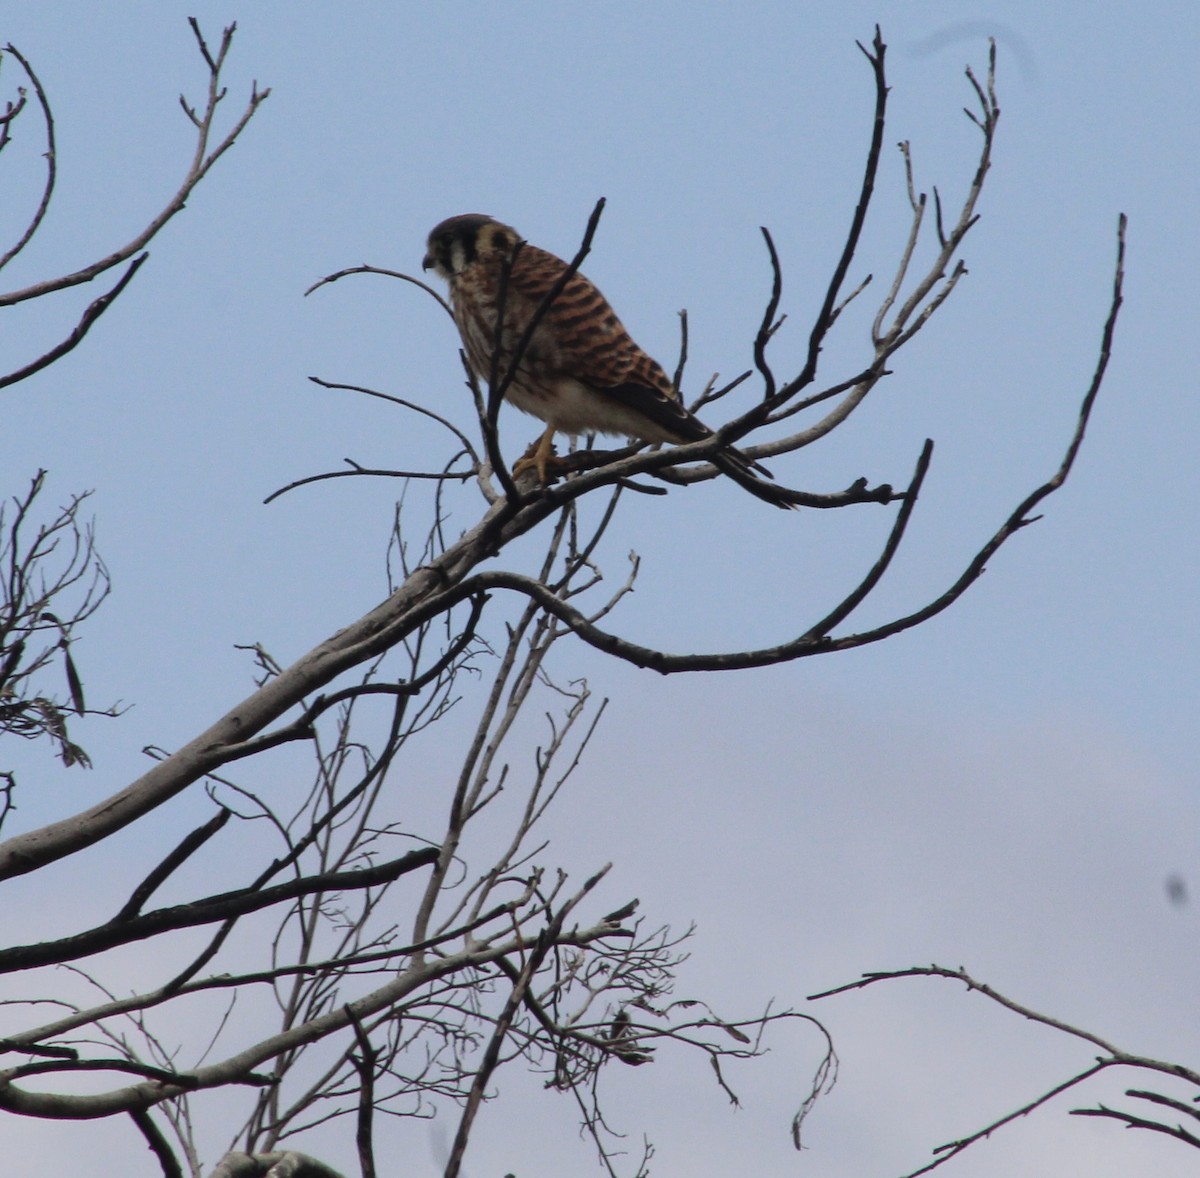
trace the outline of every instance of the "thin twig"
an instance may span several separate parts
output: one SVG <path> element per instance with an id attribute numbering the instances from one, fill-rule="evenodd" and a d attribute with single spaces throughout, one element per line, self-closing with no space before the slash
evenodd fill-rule
<path id="1" fill-rule="evenodd" d="M 42 113 L 46 136 L 46 177 L 38 205 L 25 230 L 15 243 L 0 258 L 1 270 L 21 252 L 37 232 L 45 217 L 55 187 L 57 172 L 57 158 L 54 119 L 44 87 L 29 62 L 10 42 L 3 50 L 13 56 L 20 64 L 33 87 Z M 5 139 L 10 121 L 24 107 L 24 96 L 17 106 L 9 110 L 4 121 Z"/>
<path id="2" fill-rule="evenodd" d="M 347 276 L 361 274 L 374 274 L 398 279 L 417 286 L 436 301 L 452 320 L 453 311 L 449 303 L 437 290 L 418 278 L 409 274 L 366 264 L 347 268 L 321 278 L 304 291 L 304 297 L 310 295 L 323 286 L 337 281 Z"/>

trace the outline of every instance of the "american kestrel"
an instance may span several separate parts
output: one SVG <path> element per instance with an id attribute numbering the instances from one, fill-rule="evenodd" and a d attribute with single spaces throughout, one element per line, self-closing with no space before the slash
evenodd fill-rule
<path id="1" fill-rule="evenodd" d="M 548 425 L 529 458 L 544 482 L 554 433 L 623 435 L 651 443 L 686 443 L 710 437 L 713 432 L 684 407 L 663 368 L 634 342 L 601 292 L 577 271 L 546 311 L 505 394 L 517 408 L 539 418 Z M 527 243 L 510 227 L 482 214 L 464 214 L 442 221 L 429 235 L 423 266 L 448 280 L 451 305 L 471 368 L 485 382 L 491 374 L 502 266 L 516 254 L 508 279 L 498 372 L 505 374 L 521 335 L 543 299 L 567 268 L 561 258 Z M 755 476 L 756 465 L 733 447 L 718 450 L 708 460 L 752 494 L 779 507 L 792 507 L 786 492 Z"/>

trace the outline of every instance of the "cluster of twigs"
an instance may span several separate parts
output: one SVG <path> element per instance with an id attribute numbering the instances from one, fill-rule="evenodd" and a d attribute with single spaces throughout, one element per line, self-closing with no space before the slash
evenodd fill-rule
<path id="1" fill-rule="evenodd" d="M 114 709 L 88 709 L 70 646 L 77 630 L 96 610 L 110 591 L 107 571 L 95 548 L 92 524 L 80 517 L 87 495 L 75 495 L 46 523 L 36 519 L 37 500 L 45 486 L 46 471 L 36 472 L 27 491 L 0 507 L 0 736 L 16 736 L 29 740 L 48 737 L 65 765 L 89 765 L 87 753 L 69 735 L 68 722 L 71 715 L 115 714 Z M 45 672 L 55 664 L 60 665 L 68 700 L 39 686 Z M 0 775 L 6 786 L 0 812 L 0 827 L 9 811 L 15 780 L 7 770 Z"/>

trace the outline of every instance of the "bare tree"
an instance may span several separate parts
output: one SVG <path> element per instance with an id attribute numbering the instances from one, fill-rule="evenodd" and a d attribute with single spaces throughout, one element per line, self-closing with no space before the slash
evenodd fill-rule
<path id="1" fill-rule="evenodd" d="M 819 385 L 819 357 L 847 305 L 868 289 L 869 276 L 848 289 L 882 157 L 888 89 L 880 33 L 864 51 L 876 95 L 858 203 L 810 334 L 804 367 L 786 379 L 776 373 L 770 348 L 783 320 L 782 261 L 764 229 L 772 285 L 745 373 L 692 399 L 695 406 L 744 402 L 710 439 L 664 449 L 579 450 L 566 459 L 568 478 L 550 488 L 510 475 L 498 426 L 498 407 L 534 328 L 485 389 L 468 374 L 480 428 L 476 439 L 407 397 L 360 389 L 439 422 L 448 431 L 447 459 L 433 470 L 345 470 L 300 479 L 284 491 L 331 477 L 398 477 L 430 491 L 426 504 L 398 511 L 391 534 L 386 597 L 286 668 L 257 645 L 255 690 L 181 748 L 156 751 L 152 768 L 101 804 L 0 844 L 0 880 L 40 871 L 73 855 L 101 852 L 107 839 L 198 784 L 212 798 L 213 817 L 180 839 L 102 923 L 59 939 L 0 949 L 0 971 L 29 978 L 6 1002 L 21 1018 L 0 1045 L 18 1061 L 0 1071 L 0 1110 L 52 1120 L 128 1116 L 169 1175 L 205 1173 L 195 1095 L 209 1089 L 247 1090 L 245 1116 L 215 1174 L 330 1175 L 325 1164 L 289 1148 L 316 1124 L 353 1117 L 360 1173 L 374 1175 L 373 1118 L 459 1113 L 445 1174 L 456 1175 L 498 1067 L 519 1062 L 571 1097 L 606 1169 L 644 1173 L 651 1151 L 628 1160 L 604 1116 L 603 1086 L 622 1068 L 650 1065 L 661 1051 L 686 1051 L 706 1061 L 731 1100 L 730 1063 L 755 1056 L 773 1022 L 803 1019 L 815 1032 L 818 1060 L 792 1123 L 797 1148 L 803 1118 L 837 1073 L 832 1043 L 813 1016 L 782 1009 L 725 1015 L 675 993 L 686 937 L 639 915 L 637 900 L 599 902 L 607 864 L 570 871 L 552 861 L 542 819 L 561 798 L 605 708 L 587 683 L 560 673 L 559 643 L 579 639 L 609 655 L 664 673 L 764 666 L 874 643 L 920 624 L 952 605 L 1069 474 L 1103 377 L 1121 292 L 1121 265 L 1095 371 L 1060 466 L 1018 504 L 938 596 L 883 623 L 856 631 L 847 623 L 887 573 L 916 508 L 934 447 L 926 442 L 904 487 L 860 479 L 841 491 L 789 491 L 795 506 L 826 510 L 897 505 L 888 538 L 853 590 L 767 648 L 679 654 L 631 642 L 611 626 L 639 571 L 636 557 L 614 586 L 604 576 L 610 536 L 629 493 L 664 494 L 718 474 L 711 457 L 735 441 L 753 460 L 790 454 L 823 440 L 868 399 L 903 349 L 948 299 L 965 273 L 961 248 L 976 220 L 998 123 L 993 54 L 985 78 L 967 72 L 980 146 L 961 200 L 952 211 L 918 191 L 910 149 L 901 145 L 912 222 L 856 370 Z M 8 535 L 12 626 L 3 631 L 14 731 L 50 738 L 66 758 L 65 705 L 19 691 L 60 654 L 74 710 L 85 706 L 69 652 L 71 632 L 100 602 L 107 582 L 75 500 L 42 534 L 73 538 L 66 564 L 45 541 L 19 545 L 19 527 L 41 483 L 38 477 Z M 90 267 L 0 299 L 5 304 L 52 293 L 128 262 L 123 276 L 59 345 L 5 378 L 11 385 L 73 348 L 145 260 L 141 250 L 244 128 L 268 92 L 258 90 L 217 147 L 210 145 L 232 27 L 214 53 L 192 23 L 211 80 L 204 110 L 182 104 L 198 133 L 196 156 L 179 193 L 131 244 Z M 240 866 L 239 886 L 152 908 L 163 885 L 179 886 L 202 856 Z M 453 483 L 473 484 L 482 498 L 481 517 L 460 535 L 446 535 L 442 497 Z M 162 973 L 117 985 L 124 947 L 162 942 Z M 9 257 L 39 230 L 53 183 L 53 120 L 33 69 L 10 48 L 34 88 L 51 145 L 45 198 Z M 591 249 L 604 202 L 594 209 L 570 273 Z M 21 94 L 9 103 L 0 148 L 26 103 Z M 161 1027 L 207 1028 L 181 1047 Z M 452 761 L 430 734 L 456 733 Z M 318 287 L 353 273 L 391 273 L 362 266 L 324 278 Z M 34 632 L 52 640 L 40 655 L 27 644 Z M 86 1095 L 71 1082 L 85 1072 L 97 1081 Z M 919 245 L 932 235 L 931 258 L 918 266 Z M 676 384 L 686 371 L 686 321 Z M 536 532 L 535 552 L 512 542 Z"/>

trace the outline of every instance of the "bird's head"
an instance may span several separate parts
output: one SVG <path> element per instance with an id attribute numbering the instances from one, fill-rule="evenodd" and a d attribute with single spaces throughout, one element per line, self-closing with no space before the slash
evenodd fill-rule
<path id="1" fill-rule="evenodd" d="M 514 229 L 482 214 L 464 214 L 447 219 L 435 227 L 429 235 L 423 270 L 433 269 L 440 277 L 449 280 L 474 263 L 511 257 L 514 248 L 522 239 Z"/>

